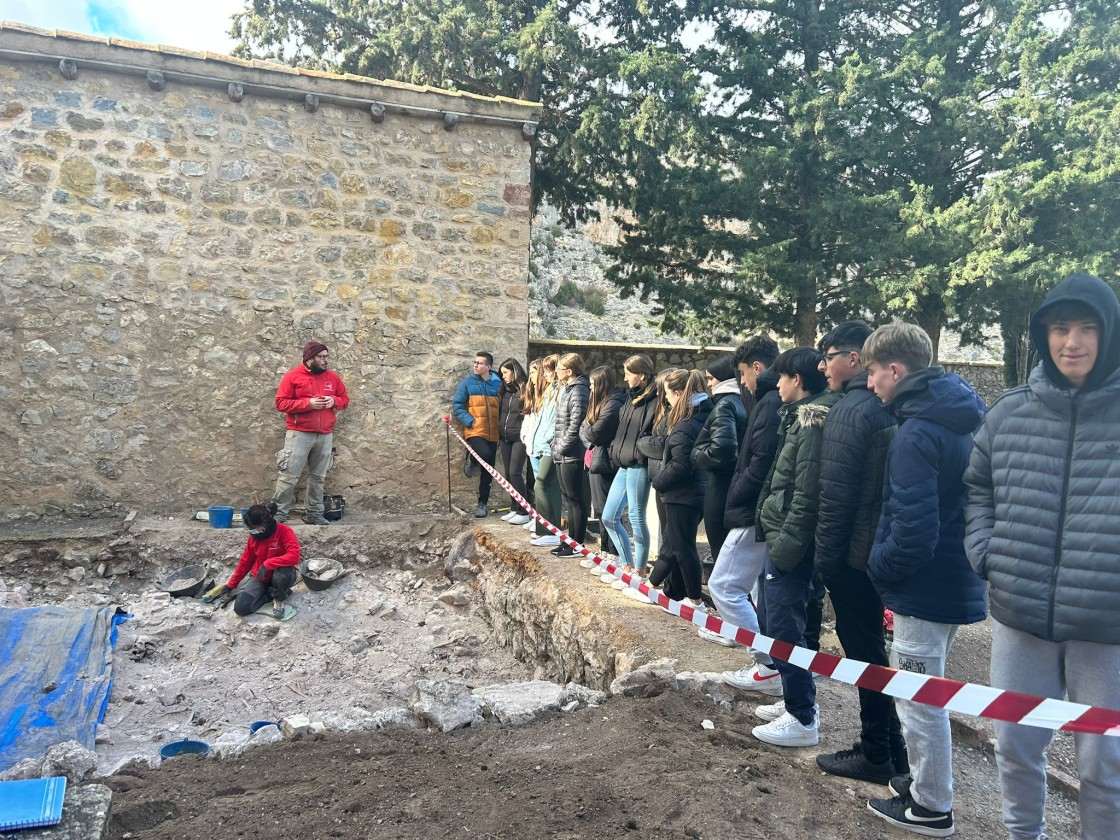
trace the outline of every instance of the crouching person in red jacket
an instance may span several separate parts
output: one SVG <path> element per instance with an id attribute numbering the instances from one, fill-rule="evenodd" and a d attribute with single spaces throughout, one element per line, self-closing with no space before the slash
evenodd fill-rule
<path id="1" fill-rule="evenodd" d="M 253 614 L 271 598 L 274 617 L 281 618 L 284 613 L 284 604 L 297 578 L 297 567 L 300 561 L 300 545 L 292 528 L 274 518 L 278 507 L 274 502 L 267 505 L 258 504 L 248 508 L 244 523 L 249 531 L 249 538 L 239 562 L 228 582 L 208 592 L 203 600 L 209 602 L 235 589 L 248 574 L 249 580 L 237 595 L 234 604 L 234 611 L 241 616 Z"/>

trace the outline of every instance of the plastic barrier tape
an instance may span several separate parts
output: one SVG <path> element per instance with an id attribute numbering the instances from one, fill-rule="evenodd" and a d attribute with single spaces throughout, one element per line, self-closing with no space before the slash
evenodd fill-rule
<path id="1" fill-rule="evenodd" d="M 482 460 L 450 424 L 450 418 L 444 417 L 450 431 L 476 460 L 509 494 L 549 531 L 579 554 L 590 558 L 603 569 L 639 591 L 672 614 L 751 649 L 763 652 L 817 674 L 904 700 L 917 702 L 974 716 L 1062 731 L 1120 736 L 1120 711 L 999 689 L 938 677 L 899 671 L 797 646 L 738 627 L 650 589 L 637 575 L 630 575 L 570 538 L 567 534 L 541 516 L 510 484 L 498 471 Z"/>

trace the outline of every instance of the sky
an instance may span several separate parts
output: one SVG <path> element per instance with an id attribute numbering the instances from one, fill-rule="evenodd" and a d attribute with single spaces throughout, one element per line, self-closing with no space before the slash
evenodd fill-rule
<path id="1" fill-rule="evenodd" d="M 0 0 L 0 20 L 14 21 L 47 29 L 61 29 L 105 37 L 114 36 L 151 44 L 164 44 L 192 50 L 228 54 L 235 44 L 228 35 L 231 15 L 245 8 L 246 0 L 100 0 Z"/>

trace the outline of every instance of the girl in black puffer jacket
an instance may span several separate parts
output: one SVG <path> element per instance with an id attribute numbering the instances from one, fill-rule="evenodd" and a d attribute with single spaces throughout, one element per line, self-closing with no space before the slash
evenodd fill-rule
<path id="1" fill-rule="evenodd" d="M 560 357 L 557 366 L 557 378 L 562 388 L 559 395 L 554 437 L 551 442 L 551 453 L 557 472 L 563 503 L 567 510 L 567 534 L 581 545 L 585 538 L 590 505 L 589 491 L 584 465 L 586 449 L 578 434 L 588 410 L 590 389 L 582 358 L 579 354 L 569 353 Z M 551 551 L 559 557 L 573 556 L 575 552 L 564 542 Z"/>
<path id="2" fill-rule="evenodd" d="M 620 411 L 627 398 L 626 390 L 618 386 L 614 370 L 606 366 L 599 366 L 589 373 L 590 396 L 587 414 L 580 428 L 580 438 L 591 453 L 588 474 L 593 509 L 601 518 L 606 498 L 618 469 L 610 460 L 609 449 L 618 427 Z M 600 555 L 617 553 L 605 527 L 600 524 Z M 580 561 L 587 569 L 592 567 L 591 561 Z"/>
<path id="3" fill-rule="evenodd" d="M 682 587 L 685 594 L 684 603 L 697 609 L 705 609 L 701 599 L 702 573 L 696 542 L 697 529 L 702 515 L 707 472 L 692 466 L 691 451 L 712 410 L 711 402 L 705 390 L 703 376 L 700 372 L 679 369 L 670 372 L 665 379 L 666 396 L 670 406 L 666 427 L 668 433 L 664 443 L 661 463 L 651 478 L 652 485 L 664 506 L 665 514 L 663 539 L 669 550 L 659 553 L 658 561 L 650 577 L 650 584 L 656 587 L 671 579 L 669 588 L 671 597 Z"/>
<path id="4" fill-rule="evenodd" d="M 636 354 L 626 359 L 623 367 L 627 396 L 620 412 L 618 426 L 609 450 L 610 462 L 618 469 L 604 505 L 602 519 L 626 572 L 644 572 L 649 552 L 650 537 L 645 514 L 650 488 L 645 457 L 637 450 L 637 441 L 651 433 L 657 405 L 654 382 L 655 372 L 652 361 L 646 354 Z M 624 513 L 629 520 L 631 532 L 627 532 L 623 524 Z M 633 548 L 629 542 L 633 534 Z"/>
<path id="5" fill-rule="evenodd" d="M 708 384 L 712 390 L 713 409 L 693 448 L 691 456 L 693 466 L 708 473 L 703 512 L 703 519 L 713 561 L 718 557 L 728 532 L 724 525 L 724 515 L 729 487 L 736 467 L 740 442 L 746 430 L 748 419 L 741 395 L 733 357 L 728 353 L 715 358 L 707 367 Z"/>
<path id="6" fill-rule="evenodd" d="M 527 383 L 527 376 L 521 364 L 512 357 L 501 363 L 499 370 L 503 382 L 499 394 L 499 439 L 498 446 L 504 466 L 506 478 L 518 493 L 528 498 L 526 481 L 527 453 L 525 444 L 520 440 L 525 408 L 522 401 L 522 396 Z M 525 524 L 531 519 L 524 508 L 510 496 L 511 510 L 502 519 L 513 524 Z"/>

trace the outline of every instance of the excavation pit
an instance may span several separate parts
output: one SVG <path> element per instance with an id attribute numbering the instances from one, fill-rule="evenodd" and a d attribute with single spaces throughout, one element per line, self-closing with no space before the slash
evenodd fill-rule
<path id="1" fill-rule="evenodd" d="M 11 533 L 0 546 L 3 605 L 123 606 L 131 612 L 114 652 L 114 687 L 97 747 L 97 771 L 115 792 L 109 837 L 167 837 L 198 833 L 255 836 L 266 813 L 274 837 L 336 836 L 340 838 L 462 836 L 804 837 L 855 840 L 881 832 L 862 804 L 880 788 L 823 776 L 815 769 L 815 753 L 846 748 L 859 733 L 854 689 L 823 679 L 818 687 L 823 723 L 820 749 L 778 750 L 751 739 L 754 707 L 771 699 L 738 692 L 719 683 L 718 672 L 745 664 L 744 651 L 698 642 L 694 626 L 623 598 L 577 565 L 528 546 L 524 531 L 497 522 L 428 515 L 350 517 L 326 528 L 296 525 L 306 555 L 336 558 L 349 574 L 320 593 L 298 586 L 290 601 L 298 616 L 286 623 L 157 593 L 154 582 L 191 559 L 227 576 L 244 544 L 245 532 L 210 529 L 207 524 L 139 518 L 125 534 L 89 523 L 77 534 Z M 604 690 L 629 673 L 618 696 L 568 704 L 526 726 L 506 725 L 496 713 L 447 734 L 412 713 L 419 683 L 457 684 L 470 689 L 540 680 Z M 277 743 L 240 754 L 236 761 L 184 756 L 154 770 L 160 746 L 189 737 L 217 745 L 231 731 L 243 740 L 251 722 L 302 716 L 326 725 L 312 740 L 284 741 L 273 726 L 262 731 Z M 957 749 L 958 825 L 979 837 L 999 832 L 998 788 L 990 760 L 964 745 Z M 1068 801 L 1053 797 L 1049 830 L 1052 837 L 1075 837 L 1075 817 Z M 293 793 L 280 802 L 271 793 L 279 788 Z"/>

